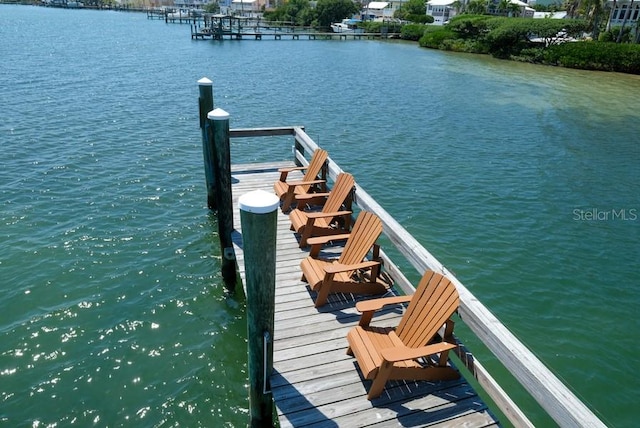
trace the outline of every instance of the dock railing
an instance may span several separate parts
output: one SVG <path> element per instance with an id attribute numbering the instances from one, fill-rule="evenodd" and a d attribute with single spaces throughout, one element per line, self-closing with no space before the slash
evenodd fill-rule
<path id="1" fill-rule="evenodd" d="M 433 270 L 446 276 L 455 284 L 460 296 L 459 316 L 463 322 L 528 392 L 560 427 L 606 427 L 604 423 L 524 345 L 441 263 L 426 249 L 356 182 L 355 203 L 360 209 L 374 212 L 382 221 L 384 234 L 420 275 L 426 270 Z M 533 425 L 491 375 L 458 340 L 459 346 L 456 353 L 462 363 L 496 405 L 515 427 L 532 427 Z M 302 126 L 248 129 L 230 129 L 230 138 L 293 135 L 295 144 L 294 157 L 297 165 L 308 165 L 305 155 L 310 155 L 318 146 L 306 133 Z M 413 293 L 414 287 L 388 255 L 381 251 L 384 268 L 394 280 L 395 286 L 407 294 Z M 329 157 L 328 176 L 334 181 L 342 169 Z"/>

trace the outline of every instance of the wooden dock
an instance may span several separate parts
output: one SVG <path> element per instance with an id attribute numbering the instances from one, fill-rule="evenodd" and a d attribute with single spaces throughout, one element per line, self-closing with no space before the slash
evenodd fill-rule
<path id="1" fill-rule="evenodd" d="M 229 39 L 236 40 L 249 39 L 260 40 L 268 38 L 278 40 L 287 39 L 298 40 L 302 39 L 311 40 L 330 40 L 334 39 L 345 40 L 400 38 L 400 34 L 395 32 L 389 32 L 387 27 L 382 32 L 369 33 L 362 31 L 338 33 L 318 31 L 312 27 L 305 27 L 265 21 L 259 19 L 236 16 L 204 14 L 201 21 L 195 19 L 191 26 L 191 39 L 205 39 L 222 40 Z"/>
<path id="2" fill-rule="evenodd" d="M 274 345 L 274 371 L 271 377 L 271 388 L 281 427 L 318 426 L 423 426 L 432 425 L 481 427 L 498 425 L 498 421 L 472 387 L 462 378 L 455 381 L 433 382 L 390 382 L 380 398 L 370 401 L 365 397 L 371 381 L 363 381 L 354 358 L 346 355 L 348 330 L 358 324 L 359 316 L 354 307 L 355 299 L 350 295 L 332 296 L 329 304 L 317 310 L 314 306 L 315 293 L 301 280 L 300 261 L 308 255 L 308 251 L 300 249 L 295 235 L 289 228 L 289 217 L 278 210 L 276 266 L 276 295 Z M 272 163 L 268 164 L 236 165 L 232 169 L 234 207 L 242 194 L 258 189 L 273 192 L 272 184 L 279 178 L 278 167 L 293 166 L 293 163 Z M 239 211 L 234 209 L 234 247 L 241 277 L 245 282 L 240 218 Z M 377 319 L 381 325 L 397 325 L 401 311 L 391 311 Z"/>
<path id="3" fill-rule="evenodd" d="M 254 409 L 253 403 L 270 406 L 273 397 L 280 426 L 485 426 L 501 425 L 495 416 L 497 409 L 516 427 L 534 427 L 532 423 L 498 382 L 453 332 L 456 347 L 448 362 L 463 374 L 459 380 L 435 382 L 388 382 L 381 397 L 371 401 L 365 397 L 371 383 L 363 379 L 355 359 L 347 356 L 347 331 L 358 323 L 359 315 L 354 308 L 355 301 L 365 297 L 348 295 L 331 295 L 328 304 L 320 308 L 314 306 L 315 295 L 301 279 L 300 261 L 307 257 L 307 251 L 300 249 L 295 235 L 289 228 L 289 218 L 278 210 L 270 219 L 278 221 L 268 233 L 276 235 L 276 254 L 265 254 L 270 285 L 275 283 L 275 303 L 269 287 L 269 307 L 247 295 L 248 318 L 258 318 L 263 311 L 273 314 L 274 326 L 267 326 L 260 349 L 264 351 L 264 364 L 257 363 L 260 357 L 250 345 L 250 392 L 257 400 L 251 400 L 251 414 L 260 420 L 264 407 Z M 607 426 L 482 304 L 465 286 L 359 185 L 356 179 L 353 204 L 355 212 L 365 210 L 376 214 L 381 220 L 386 241 L 378 255 L 383 264 L 383 272 L 393 283 L 392 293 L 409 294 L 414 292 L 414 286 L 384 250 L 392 249 L 421 276 L 427 269 L 444 275 L 456 286 L 460 299 L 456 321 L 464 324 L 541 407 L 561 427 L 603 427 Z M 221 225 L 233 216 L 233 222 L 221 236 L 229 234 L 228 245 L 221 240 L 225 261 L 229 252 L 233 253 L 246 293 L 248 276 L 252 277 L 251 290 L 254 295 L 256 264 L 252 265 L 246 274 L 243 251 L 244 247 L 238 200 L 242 195 L 260 189 L 271 193 L 280 166 L 308 165 L 308 158 L 319 147 L 300 126 L 251 129 L 228 129 L 228 113 L 220 109 L 208 112 L 212 100 L 211 81 L 203 78 L 199 81 L 201 96 L 199 100 L 201 119 L 215 130 L 204 133 L 205 175 L 209 178 L 207 159 L 217 157 L 209 152 L 211 145 L 210 134 L 228 143 L 230 138 L 276 137 L 291 136 L 295 139 L 292 161 L 232 166 L 221 180 L 232 187 L 220 201 L 229 200 L 218 214 Z M 372 321 L 379 326 L 396 325 L 403 309 L 385 310 Z M 329 187 L 343 170 L 329 157 L 327 171 Z M 491 410 L 471 386 L 469 380 L 491 400 Z M 247 252 L 253 260 L 261 260 L 254 247 L 247 242 Z M 329 254 L 337 254 L 342 249 L 338 245 L 322 250 Z M 247 233 L 256 238 L 260 232 L 250 223 Z M 226 149 L 222 148 L 218 161 L 223 169 Z M 266 377 L 254 372 L 257 365 L 268 371 Z M 259 392 L 255 379 L 265 380 Z M 252 335 L 249 344 L 260 340 Z M 269 363 L 273 350 L 273 369 Z"/>
<path id="4" fill-rule="evenodd" d="M 297 40 L 355 40 L 392 39 L 396 39 L 400 38 L 400 34 L 394 33 L 342 33 L 309 31 L 287 32 L 272 30 L 257 31 L 253 30 L 242 31 L 226 30 L 220 32 L 206 28 L 200 28 L 193 26 L 191 34 L 191 39 L 205 39 L 222 40 L 227 39 L 234 40 L 251 39 L 258 40 L 269 39 L 280 40 L 284 39 Z"/>

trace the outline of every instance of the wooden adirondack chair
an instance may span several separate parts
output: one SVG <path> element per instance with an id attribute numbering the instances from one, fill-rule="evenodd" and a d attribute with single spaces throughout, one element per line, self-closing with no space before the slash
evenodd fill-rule
<path id="1" fill-rule="evenodd" d="M 304 204 L 298 204 L 298 208 L 294 209 L 288 214 L 291 222 L 291 229 L 300 235 L 300 247 L 305 247 L 309 238 L 313 236 L 321 236 L 341 234 L 349 232 L 351 220 L 351 203 L 353 196 L 353 190 L 355 181 L 352 175 L 347 173 L 340 173 L 337 177 L 334 185 L 327 197 L 321 212 L 305 212 L 301 208 Z M 300 195 L 300 198 L 296 197 L 296 200 L 305 201 L 307 195 Z"/>
<path id="2" fill-rule="evenodd" d="M 318 293 L 316 298 L 315 307 L 323 306 L 327 301 L 329 293 L 382 294 L 387 291 L 387 285 L 379 279 L 381 264 L 378 260 L 365 261 L 365 258 L 382 231 L 382 224 L 380 220 L 375 214 L 363 211 L 358 216 L 341 254 L 337 260 L 328 260 L 316 258 L 310 256 L 301 261 L 302 280 L 308 282 L 311 288 Z M 329 236 L 308 239 L 310 244 L 317 245 L 327 238 L 333 238 Z M 365 281 L 360 274 L 364 270 L 368 271 L 368 277 Z M 318 252 L 312 249 L 312 253 Z"/>
<path id="3" fill-rule="evenodd" d="M 325 164 L 328 157 L 327 151 L 320 149 L 316 149 L 309 163 L 306 167 L 279 168 L 280 176 L 279 180 L 274 183 L 274 190 L 276 194 L 282 201 L 282 209 L 284 212 L 288 211 L 295 198 L 295 194 L 303 194 L 308 193 L 312 190 L 314 186 L 320 185 L 323 191 L 325 191 L 326 175 L 326 169 Z M 297 181 L 287 182 L 288 173 L 297 170 L 306 170 L 302 181 Z M 317 179 L 319 174 L 322 179 Z"/>
<path id="4" fill-rule="evenodd" d="M 413 296 L 398 296 L 358 302 L 355 307 L 362 313 L 360 323 L 347 334 L 349 346 L 347 354 L 355 356 L 365 379 L 374 380 L 367 397 L 371 400 L 380 396 L 387 380 L 449 380 L 459 378 L 460 374 L 447 364 L 448 352 L 457 346 L 452 343 L 453 322 L 450 318 L 458 308 L 459 298 L 456 288 L 449 279 L 435 272 L 427 271 L 422 278 Z M 408 302 L 409 304 L 397 328 L 388 327 L 384 328 L 369 325 L 375 311 L 387 305 Z M 439 330 L 445 325 L 444 338 L 439 337 Z"/>

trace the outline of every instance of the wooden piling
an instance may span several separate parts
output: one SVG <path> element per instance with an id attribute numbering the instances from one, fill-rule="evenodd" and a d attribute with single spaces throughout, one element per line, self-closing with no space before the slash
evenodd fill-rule
<path id="1" fill-rule="evenodd" d="M 215 188 L 219 238 L 222 251 L 222 276 L 228 288 L 234 289 L 236 281 L 236 266 L 232 240 L 233 224 L 233 209 L 231 179 L 230 141 L 229 132 L 229 114 L 219 107 L 208 113 L 209 128 L 213 137 L 213 154 L 214 160 Z"/>
<path id="2" fill-rule="evenodd" d="M 216 186 L 215 179 L 215 174 L 213 138 L 209 138 L 209 133 L 207 117 L 209 112 L 213 110 L 214 103 L 213 98 L 212 81 L 205 77 L 198 80 L 199 90 L 199 112 L 200 126 L 202 133 L 203 154 L 204 160 L 205 175 L 207 191 L 207 205 L 209 209 L 216 209 L 216 195 L 215 190 Z"/>
<path id="3" fill-rule="evenodd" d="M 239 200 L 239 205 L 242 229 L 247 303 L 247 319 L 249 390 L 251 426 L 256 427 L 272 426 L 273 406 L 269 379 L 273 369 L 273 349 L 274 327 L 277 212 L 279 201 L 276 195 L 259 189 L 245 194 Z"/>

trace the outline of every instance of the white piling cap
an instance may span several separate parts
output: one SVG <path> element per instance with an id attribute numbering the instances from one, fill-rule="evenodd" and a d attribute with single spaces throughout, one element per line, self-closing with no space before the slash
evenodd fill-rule
<path id="1" fill-rule="evenodd" d="M 213 82 L 209 79 L 205 77 L 204 77 L 197 81 L 197 82 L 199 85 L 204 86 L 211 86 Z"/>
<path id="2" fill-rule="evenodd" d="M 209 112 L 207 116 L 209 120 L 225 120 L 229 119 L 230 114 L 220 108 L 217 108 Z"/>
<path id="3" fill-rule="evenodd" d="M 266 214 L 275 211 L 279 206 L 279 199 L 275 194 L 267 192 L 263 190 L 255 190 L 240 196 L 238 204 L 240 210 L 251 213 L 260 214 Z"/>

